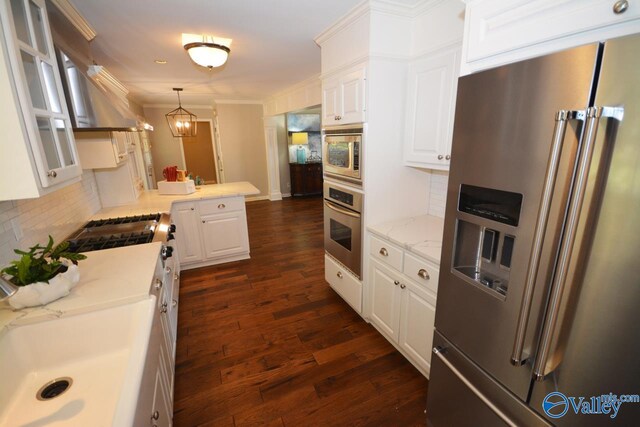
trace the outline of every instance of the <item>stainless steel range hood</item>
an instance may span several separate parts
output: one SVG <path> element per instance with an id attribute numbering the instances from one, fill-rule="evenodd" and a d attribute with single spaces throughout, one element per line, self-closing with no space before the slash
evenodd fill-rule
<path id="1" fill-rule="evenodd" d="M 130 110 L 126 96 L 127 90 L 108 73 L 100 67 L 92 63 L 89 44 L 84 37 L 53 4 L 48 4 L 48 15 L 51 28 L 64 91 L 74 131 L 115 131 L 138 130 L 142 127 L 135 114 Z"/>

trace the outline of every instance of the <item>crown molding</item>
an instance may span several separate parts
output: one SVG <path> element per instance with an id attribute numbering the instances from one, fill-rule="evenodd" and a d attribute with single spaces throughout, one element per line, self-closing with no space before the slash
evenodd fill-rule
<path id="1" fill-rule="evenodd" d="M 69 0 L 50 0 L 71 23 L 84 37 L 87 41 L 91 41 L 97 36 L 97 32 L 91 25 L 79 12 Z"/>
<path id="2" fill-rule="evenodd" d="M 213 101 L 217 104 L 249 104 L 253 105 L 257 104 L 262 105 L 264 101 L 260 100 L 248 100 L 228 99 L 216 99 Z"/>
<path id="3" fill-rule="evenodd" d="M 337 33 L 349 26 L 353 24 L 356 20 L 360 18 L 370 11 L 370 0 L 364 0 L 353 8 L 345 15 L 340 19 L 322 32 L 314 38 L 316 44 L 320 45 Z"/>

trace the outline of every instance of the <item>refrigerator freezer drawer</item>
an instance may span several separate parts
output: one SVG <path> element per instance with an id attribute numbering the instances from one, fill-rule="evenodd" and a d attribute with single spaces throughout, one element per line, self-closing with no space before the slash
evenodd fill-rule
<path id="1" fill-rule="evenodd" d="M 427 409 L 427 422 L 430 427 L 443 427 L 512 426 L 547 427 L 551 426 L 528 407 L 480 369 L 436 331 L 434 338 L 434 348 L 442 348 L 442 353 L 432 356 Z"/>

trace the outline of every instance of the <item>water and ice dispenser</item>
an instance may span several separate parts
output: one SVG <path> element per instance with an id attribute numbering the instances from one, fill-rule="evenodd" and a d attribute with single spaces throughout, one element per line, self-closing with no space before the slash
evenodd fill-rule
<path id="1" fill-rule="evenodd" d="M 517 230 L 523 198 L 522 194 L 462 184 L 460 190 L 458 201 L 458 212 L 463 214 L 457 217 L 453 261 L 453 270 L 455 274 L 501 296 L 507 296 L 513 252 L 516 244 Z"/>

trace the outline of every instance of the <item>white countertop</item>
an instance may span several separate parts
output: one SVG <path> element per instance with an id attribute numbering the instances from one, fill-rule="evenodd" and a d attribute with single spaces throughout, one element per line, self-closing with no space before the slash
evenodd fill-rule
<path id="1" fill-rule="evenodd" d="M 443 218 L 427 215 L 423 215 L 415 217 L 405 218 L 367 227 L 370 232 L 392 242 L 417 255 L 439 264 L 441 252 L 444 222 Z"/>
<path id="2" fill-rule="evenodd" d="M 138 301 L 149 297 L 150 286 L 154 277 L 156 263 L 162 246 L 161 242 L 145 244 L 90 252 L 86 253 L 87 259 L 79 262 L 80 272 L 80 281 L 71 291 L 69 295 L 43 306 L 23 309 L 14 311 L 7 303 L 0 304 L 0 334 L 7 328 L 54 318 L 63 317 L 68 314 L 77 314 L 95 310 Z"/>
<path id="3" fill-rule="evenodd" d="M 256 195 L 261 192 L 252 184 L 248 182 L 234 182 L 230 183 L 205 185 L 200 186 L 194 193 L 182 195 L 165 195 L 159 194 L 157 190 L 150 190 L 144 191 L 136 201 L 130 204 L 121 206 L 104 208 L 93 215 L 91 219 L 103 219 L 101 218 L 146 214 L 160 212 L 170 212 L 173 202 L 190 201 L 217 198 Z"/>

